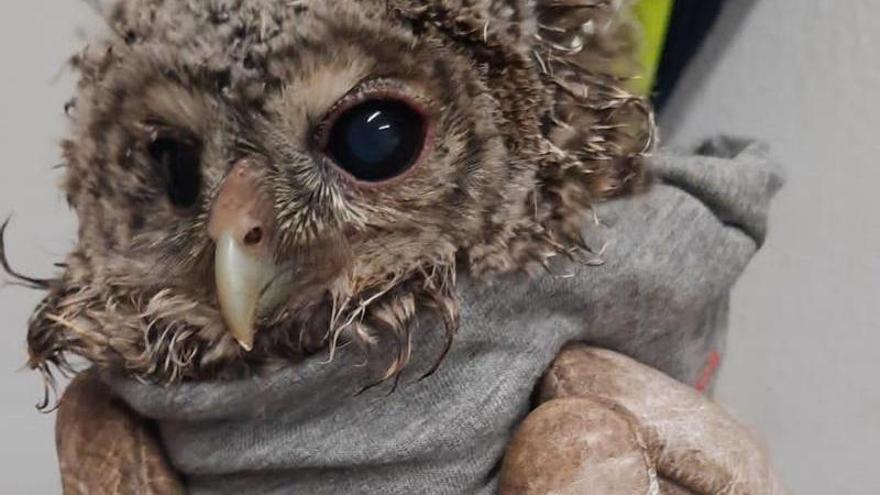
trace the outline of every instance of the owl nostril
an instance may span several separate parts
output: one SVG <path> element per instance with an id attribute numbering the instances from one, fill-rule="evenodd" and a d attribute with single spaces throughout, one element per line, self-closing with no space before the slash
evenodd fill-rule
<path id="1" fill-rule="evenodd" d="M 238 247 L 244 248 L 253 256 L 262 260 L 272 259 L 272 241 L 276 230 L 272 197 L 261 190 L 258 170 L 252 162 L 243 159 L 234 166 L 222 183 L 216 195 L 210 214 L 208 232 L 211 239 L 218 243 L 224 238 L 234 241 Z"/>
<path id="2" fill-rule="evenodd" d="M 253 246 L 258 244 L 262 241 L 264 234 L 263 229 L 258 226 L 249 230 L 246 234 L 243 240 L 246 246 Z"/>

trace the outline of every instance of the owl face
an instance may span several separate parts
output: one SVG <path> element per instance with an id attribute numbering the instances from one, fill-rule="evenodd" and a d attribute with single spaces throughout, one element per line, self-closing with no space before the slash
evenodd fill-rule
<path id="1" fill-rule="evenodd" d="M 479 9 L 398 1 L 285 2 L 254 0 L 205 2 L 141 0 L 111 7 L 107 18 L 116 35 L 76 57 L 83 78 L 73 112 L 73 135 L 63 146 L 67 168 L 64 187 L 80 221 L 79 242 L 31 327 L 31 354 L 41 364 L 67 351 L 159 381 L 217 376 L 227 369 L 292 358 L 344 338 L 369 343 L 381 332 L 402 334 L 420 307 L 440 311 L 449 331 L 458 323 L 454 276 L 458 269 L 482 276 L 542 262 L 558 251 L 566 238 L 557 227 L 585 214 L 603 176 L 551 139 L 556 100 L 533 57 L 531 17 L 525 2 L 485 1 Z"/>

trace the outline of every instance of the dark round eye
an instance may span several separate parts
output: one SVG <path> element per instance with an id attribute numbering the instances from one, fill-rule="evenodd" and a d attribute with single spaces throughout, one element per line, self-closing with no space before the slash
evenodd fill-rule
<path id="1" fill-rule="evenodd" d="M 326 151 L 336 164 L 357 179 L 366 182 L 379 182 L 399 176 L 413 165 L 419 157 L 425 142 L 426 124 L 424 116 L 406 103 L 392 99 L 369 100 L 348 109 L 338 116 L 330 129 L 326 145 Z"/>
<path id="2" fill-rule="evenodd" d="M 174 205 L 183 208 L 192 207 L 198 199 L 201 185 L 201 173 L 200 169 L 201 151 L 198 145 L 188 142 L 171 138 L 159 138 L 150 144 L 149 152 L 152 158 L 159 167 L 165 179 L 167 194 Z"/>

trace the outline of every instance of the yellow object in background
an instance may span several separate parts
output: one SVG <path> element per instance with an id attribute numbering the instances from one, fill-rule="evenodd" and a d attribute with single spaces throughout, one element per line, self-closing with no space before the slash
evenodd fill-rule
<path id="1" fill-rule="evenodd" d="M 640 0 L 635 7 L 635 14 L 642 27 L 643 37 L 640 56 L 640 60 L 644 73 L 642 79 L 635 82 L 635 89 L 648 96 L 653 88 L 662 55 L 672 11 L 674 4 L 674 0 Z"/>

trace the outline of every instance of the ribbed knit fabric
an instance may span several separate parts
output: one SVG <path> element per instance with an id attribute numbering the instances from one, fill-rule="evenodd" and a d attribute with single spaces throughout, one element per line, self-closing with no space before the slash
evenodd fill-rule
<path id="1" fill-rule="evenodd" d="M 530 409 L 530 397 L 539 378 L 564 344 L 579 340 L 621 351 L 691 384 L 702 377 L 709 356 L 723 347 L 729 290 L 763 240 L 769 201 L 781 185 L 779 169 L 767 161 L 765 148 L 744 140 L 716 139 L 700 145 L 696 154 L 670 151 L 655 159 L 659 182 L 648 194 L 603 205 L 598 213 L 605 227 L 587 226 L 586 237 L 596 247 L 607 243 L 602 267 L 556 260 L 552 274 L 531 278 L 514 274 L 485 287 L 460 279 L 463 301 L 462 326 L 447 358 L 437 373 L 423 380 L 418 379 L 434 363 L 444 338 L 435 321 L 422 321 L 415 333 L 415 357 L 394 394 L 388 383 L 356 395 L 384 369 L 388 353 L 366 357 L 354 348 L 341 348 L 330 363 L 324 354 L 270 376 L 233 382 L 188 384 L 166 389 L 115 377 L 107 378 L 117 393 L 142 415 L 157 420 L 168 455 L 193 494 L 492 494 L 497 487 L 497 468 L 511 433 Z"/>

